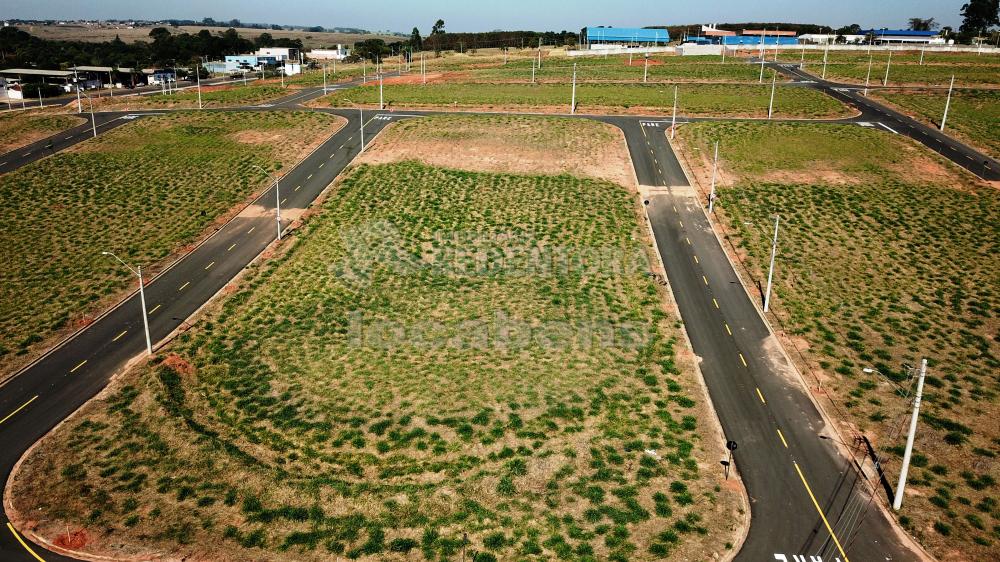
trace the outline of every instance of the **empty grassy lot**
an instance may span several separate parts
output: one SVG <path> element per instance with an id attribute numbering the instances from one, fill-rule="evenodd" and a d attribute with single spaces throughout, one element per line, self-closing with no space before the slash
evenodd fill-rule
<path id="1" fill-rule="evenodd" d="M 688 559 L 721 555 L 733 537 L 736 493 L 723 485 L 717 443 L 702 440 L 713 433 L 697 381 L 677 351 L 678 319 L 664 310 L 660 291 L 647 275 L 634 192 L 607 181 L 560 175 L 514 174 L 439 168 L 413 161 L 358 165 L 343 179 L 288 252 L 252 271 L 239 287 L 172 346 L 166 359 L 130 372 L 106 399 L 92 403 L 26 462 L 12 493 L 23 509 L 88 530 L 94 552 L 167 550 L 174 558 L 194 553 L 215 560 L 326 560 L 334 558 L 483 560 L 516 559 L 642 560 L 671 556 Z M 461 139 L 471 144 L 520 129 L 524 118 L 513 118 Z M 546 252 L 562 250 L 582 261 L 544 267 Z M 601 132 L 605 125 L 577 121 L 576 133 Z M 29 483 L 43 474 L 52 485 L 43 493 Z M 54 535 L 66 532 L 61 522 L 43 530 Z M 612 259 L 599 264 L 586 257 L 596 253 Z M 543 256 L 531 270 L 530 255 Z"/>
<path id="2" fill-rule="evenodd" d="M 3 112 L 0 116 L 0 154 L 13 150 L 84 122 L 82 118 L 74 116 L 52 113 L 45 110 L 35 111 Z"/>
<path id="3" fill-rule="evenodd" d="M 871 438 L 888 457 L 887 470 L 894 485 L 910 413 L 904 394 L 912 391 L 911 372 L 904 365 L 917 366 L 922 357 L 929 358 L 929 370 L 907 493 L 898 520 L 934 554 L 942 558 L 989 559 L 1000 541 L 998 486 L 1000 367 L 998 325 L 1000 273 L 1000 198 L 993 187 L 979 183 L 908 139 L 858 127 L 809 125 L 699 124 L 681 130 L 680 139 L 704 186 L 711 164 L 698 154 L 709 154 L 711 143 L 720 138 L 722 161 L 721 215 L 742 262 L 757 281 L 766 275 L 774 213 L 782 214 L 776 274 L 776 314 L 787 345 L 809 381 L 817 381 L 830 393 L 831 411 Z M 862 371 L 871 367 L 885 376 Z"/>
<path id="4" fill-rule="evenodd" d="M 995 158 L 1000 158 L 1000 90 L 958 90 L 953 93 L 946 129 L 947 133 L 969 143 Z M 872 95 L 881 100 L 926 123 L 939 126 L 943 115 L 947 93 L 938 91 L 876 91 Z"/>
<path id="5" fill-rule="evenodd" d="M 384 99 L 392 107 L 422 107 L 435 108 L 536 110 L 568 113 L 572 87 L 568 84 L 460 84 L 442 83 L 424 85 L 414 84 L 390 84 L 384 86 Z M 690 84 L 679 86 L 678 114 L 683 115 L 700 115 L 766 117 L 771 90 L 770 85 Z M 577 87 L 577 111 L 600 113 L 653 113 L 663 115 L 673 110 L 673 88 L 667 85 L 617 84 L 582 84 Z M 775 115 L 783 117 L 837 117 L 849 115 L 849 110 L 839 102 L 815 90 L 791 87 L 779 87 L 775 99 Z M 350 107 L 355 104 L 377 107 L 379 100 L 378 84 L 334 93 L 311 103 L 318 106 Z"/>
<path id="6" fill-rule="evenodd" d="M 251 82 L 244 86 L 241 80 L 236 80 L 231 84 L 216 86 L 203 86 L 201 93 L 203 108 L 216 108 L 235 107 L 263 103 L 292 93 L 276 84 L 255 84 Z M 95 109 L 107 110 L 126 109 L 194 109 L 198 108 L 198 94 L 196 88 L 192 87 L 175 93 L 163 94 L 109 97 L 102 97 L 94 102 Z M 89 107 L 87 99 L 82 101 L 85 110 Z"/>
<path id="7" fill-rule="evenodd" d="M 536 69 L 535 76 L 536 81 L 549 82 L 553 81 L 564 82 L 571 78 L 575 62 L 578 82 L 603 81 L 642 82 L 645 71 L 648 82 L 758 82 L 760 68 L 734 58 L 721 63 L 721 57 L 713 56 L 681 57 L 651 57 L 648 69 L 644 69 L 644 61 L 641 55 L 634 55 L 630 66 L 628 56 L 562 58 L 544 60 L 541 69 Z M 506 81 L 529 82 L 531 78 L 531 70 L 535 62 L 531 59 L 521 59 L 487 68 L 469 70 L 462 79 L 487 82 Z"/>
<path id="8" fill-rule="evenodd" d="M 947 85 L 954 74 L 958 86 L 1000 86 L 1000 57 L 993 55 L 978 55 L 974 53 L 947 53 L 925 52 L 922 65 L 919 51 L 893 51 L 890 65 L 888 51 L 872 50 L 871 55 L 871 67 L 870 84 L 879 86 L 885 78 L 887 64 L 889 68 L 889 85 Z M 863 84 L 868 73 L 870 55 L 864 50 L 848 52 L 829 51 L 827 63 L 827 79 L 859 84 Z M 778 61 L 798 63 L 804 60 L 805 70 L 818 76 L 822 74 L 824 55 L 822 51 L 807 51 L 803 59 L 800 51 L 780 51 Z M 769 54 L 768 60 L 774 58 Z"/>
<path id="9" fill-rule="evenodd" d="M 91 313 L 135 284 L 127 271 L 99 254 L 104 250 L 114 251 L 124 259 L 150 268 L 202 233 L 216 219 L 265 184 L 267 178 L 250 167 L 253 163 L 270 169 L 276 163 L 291 165 L 307 147 L 327 137 L 340 125 L 336 117 L 305 112 L 283 113 L 185 113 L 145 118 L 0 177 L 0 197 L 8 208 L 8 226 L 0 234 L 0 372 L 8 372 L 50 343 L 53 335 L 76 328 Z"/>

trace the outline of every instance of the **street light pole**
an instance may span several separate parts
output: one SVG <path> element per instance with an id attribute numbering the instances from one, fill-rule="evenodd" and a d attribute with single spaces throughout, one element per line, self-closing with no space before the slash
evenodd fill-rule
<path id="1" fill-rule="evenodd" d="M 901 507 L 907 476 L 917 425 L 924 381 L 926 373 L 927 359 L 922 359 L 913 406 L 913 410 L 911 418 L 908 436 L 899 478 L 893 500 L 893 509 L 898 511 Z"/>
<path id="2" fill-rule="evenodd" d="M 276 210 L 277 232 L 277 240 L 280 241 L 282 236 L 281 235 L 280 201 L 279 178 L 275 175 L 273 175 L 259 165 L 254 164 L 253 167 L 263 171 L 270 178 L 274 179 L 275 191 Z"/>
<path id="3" fill-rule="evenodd" d="M 328 92 L 327 87 L 327 78 L 326 74 L 327 68 L 325 63 L 323 66 L 323 92 L 325 96 Z"/>
<path id="4" fill-rule="evenodd" d="M 96 123 L 93 106 L 92 98 L 88 94 L 84 93 L 82 94 L 88 99 L 90 110 L 92 125 L 93 137 L 97 137 L 96 127 Z M 77 93 L 80 93 L 79 89 Z"/>
<path id="5" fill-rule="evenodd" d="M 717 177 L 718 154 L 719 142 L 715 141 L 713 169 L 709 199 L 709 206 L 708 210 L 710 214 L 713 212 L 715 196 L 716 181 Z"/>
<path id="6" fill-rule="evenodd" d="M 943 131 L 945 130 L 946 122 L 950 106 L 950 103 L 955 77 L 953 74 L 950 84 L 947 98 L 943 116 L 942 118 L 940 130 Z"/>
<path id="7" fill-rule="evenodd" d="M 776 71 L 773 75 L 772 86 L 769 105 L 768 114 L 768 121 L 772 118 L 774 98 L 775 97 L 776 81 Z"/>
<path id="8" fill-rule="evenodd" d="M 575 108 L 576 86 L 576 63 L 574 62 L 573 70 L 572 85 L 571 108 L 571 114 L 575 114 Z"/>
<path id="9" fill-rule="evenodd" d="M 112 257 L 123 265 L 139 278 L 139 290 L 143 321 L 145 333 L 145 338 L 147 350 L 147 355 L 151 356 L 152 352 L 151 341 L 148 322 L 148 317 L 144 293 L 144 284 L 141 271 L 141 266 L 137 266 L 137 269 L 134 269 L 117 256 L 111 252 L 103 251 L 101 255 L 107 255 Z"/>
<path id="10" fill-rule="evenodd" d="M 201 64 L 199 63 L 196 67 L 197 92 L 198 96 L 198 104 L 199 110 L 203 109 L 201 92 L 200 85 L 200 76 Z"/>
<path id="11" fill-rule="evenodd" d="M 868 90 L 870 79 L 871 72 L 872 68 L 873 57 L 871 54 L 870 57 L 869 64 L 865 83 L 864 96 L 867 97 L 868 95 Z"/>
<path id="12" fill-rule="evenodd" d="M 383 75 L 380 69 L 378 76 L 379 76 L 379 88 L 380 106 L 380 110 L 384 109 L 383 86 Z"/>
<path id="13" fill-rule="evenodd" d="M 677 110 L 678 96 L 678 86 L 675 85 L 674 94 L 673 112 L 671 130 L 671 135 L 670 137 L 672 141 L 675 133 L 676 125 Z"/>
<path id="14" fill-rule="evenodd" d="M 644 73 L 643 82 L 645 83 L 647 82 L 648 72 L 648 63 L 649 57 L 648 52 L 645 56 L 644 63 Z"/>
<path id="15" fill-rule="evenodd" d="M 883 86 L 886 86 L 888 82 L 889 72 L 891 64 L 891 56 L 892 52 L 893 51 L 889 50 L 885 75 L 883 82 Z"/>
<path id="16" fill-rule="evenodd" d="M 771 294 L 773 275 L 775 262 L 780 215 L 776 215 L 775 222 L 775 228 L 773 237 L 769 271 L 768 276 L 763 310 L 766 314 L 768 312 Z"/>

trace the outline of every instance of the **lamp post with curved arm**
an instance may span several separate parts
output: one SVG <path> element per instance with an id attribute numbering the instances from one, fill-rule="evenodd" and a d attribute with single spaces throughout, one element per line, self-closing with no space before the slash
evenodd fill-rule
<path id="1" fill-rule="evenodd" d="M 276 195 L 275 193 L 276 209 L 277 233 L 277 240 L 281 241 L 281 229 L 280 206 L 279 179 L 260 166 L 255 164 L 254 163 L 253 167 L 258 169 L 265 173 L 270 178 L 274 180 Z"/>
<path id="2" fill-rule="evenodd" d="M 110 256 L 126 267 L 131 272 L 137 276 L 139 280 L 139 291 L 142 310 L 143 325 L 144 325 L 147 354 L 151 356 L 152 354 L 151 341 L 148 322 L 148 316 L 144 294 L 144 285 L 140 265 L 135 270 L 112 252 L 102 251 L 100 254 Z"/>
<path id="3" fill-rule="evenodd" d="M 92 123 L 92 128 L 94 138 L 97 136 L 96 127 L 96 123 L 94 114 L 92 98 L 86 93 L 81 91 L 79 85 L 77 85 L 78 96 L 81 94 L 87 98 L 90 106 L 90 111 Z"/>

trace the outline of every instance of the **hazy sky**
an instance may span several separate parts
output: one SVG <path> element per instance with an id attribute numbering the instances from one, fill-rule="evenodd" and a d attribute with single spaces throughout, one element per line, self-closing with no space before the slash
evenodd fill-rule
<path id="1" fill-rule="evenodd" d="M 827 24 L 835 27 L 855 23 L 868 27 L 905 27 L 909 17 L 933 17 L 942 24 L 957 28 L 960 22 L 959 9 L 966 0 L 772 0 L 764 2 L 751 0 L 672 0 L 620 2 L 605 0 L 503 0 L 495 2 L 440 0 L 361 2 L 330 0 L 286 0 L 278 1 L 228 0 L 172 0 L 165 2 L 126 0 L 3 0 L 6 7 L 0 10 L 0 18 L 45 19 L 200 19 L 210 17 L 219 20 L 239 19 L 243 21 L 333 27 L 357 27 L 375 30 L 408 31 L 416 25 L 425 35 L 437 17 L 444 19 L 448 31 L 485 31 L 494 29 L 575 30 L 588 25 L 634 26 L 752 21 L 776 21 Z"/>

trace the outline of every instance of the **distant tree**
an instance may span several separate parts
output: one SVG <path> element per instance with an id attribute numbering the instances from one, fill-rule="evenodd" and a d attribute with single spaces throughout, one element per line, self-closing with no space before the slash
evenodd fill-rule
<path id="1" fill-rule="evenodd" d="M 313 32 L 323 32 L 324 28 L 321 26 L 313 26 L 308 28 L 307 27 L 306 31 Z"/>
<path id="2" fill-rule="evenodd" d="M 444 26 L 445 28 L 445 23 L 443 19 L 438 19 L 433 26 L 431 31 L 431 35 L 436 35 L 445 33 Z"/>
<path id="3" fill-rule="evenodd" d="M 855 23 L 838 29 L 837 28 L 836 32 L 841 35 L 857 35 L 861 34 L 862 30 L 861 26 Z"/>
<path id="4" fill-rule="evenodd" d="M 409 43 L 410 47 L 417 50 L 422 50 L 422 45 L 423 41 L 420 33 L 418 28 L 414 27 L 411 32 Z"/>
<path id="5" fill-rule="evenodd" d="M 924 18 L 914 17 L 909 19 L 909 29 L 915 31 L 931 31 L 940 27 L 933 17 L 924 19 Z"/>
<path id="6" fill-rule="evenodd" d="M 275 24 L 271 24 L 270 27 L 271 30 L 281 30 L 283 29 L 281 25 Z"/>
<path id="7" fill-rule="evenodd" d="M 373 39 L 375 38 L 354 43 L 354 53 L 360 57 L 375 62 L 385 55 L 389 53 L 390 49 L 382 39 Z"/>
<path id="8" fill-rule="evenodd" d="M 961 13 L 963 17 L 963 22 L 959 30 L 968 34 L 976 33 L 995 25 L 1000 25 L 1000 0 L 970 0 L 961 7 Z"/>
<path id="9" fill-rule="evenodd" d="M 254 40 L 255 46 L 259 48 L 264 47 L 270 47 L 274 46 L 275 41 L 270 33 L 265 32 L 261 34 Z"/>
<path id="10" fill-rule="evenodd" d="M 229 21 L 229 26 L 235 28 L 242 27 L 242 22 L 238 19 L 233 19 Z"/>

